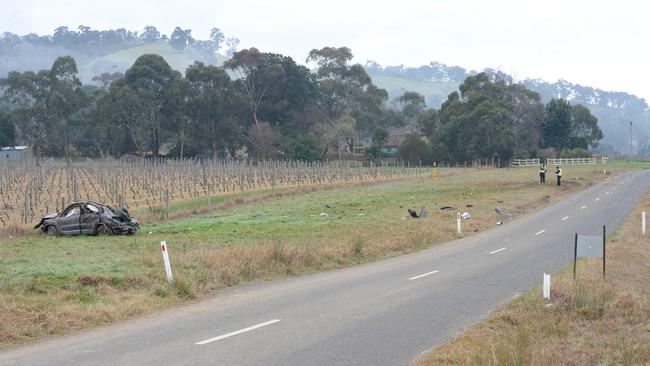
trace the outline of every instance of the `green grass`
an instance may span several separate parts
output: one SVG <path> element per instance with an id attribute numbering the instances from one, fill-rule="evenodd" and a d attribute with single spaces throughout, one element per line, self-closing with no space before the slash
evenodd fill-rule
<path id="1" fill-rule="evenodd" d="M 171 207 L 180 219 L 143 223 L 140 233 L 132 236 L 50 238 L 37 234 L 0 239 L 0 312 L 5 317 L 0 324 L 0 347 L 27 341 L 48 334 L 58 334 L 143 313 L 213 291 L 218 288 L 258 279 L 265 279 L 356 264 L 415 250 L 454 238 L 455 212 L 439 212 L 442 205 L 472 212 L 472 219 L 464 223 L 464 232 L 468 235 L 493 227 L 501 218 L 494 213 L 495 206 L 507 208 L 520 215 L 550 203 L 603 178 L 602 165 L 582 167 L 566 167 L 563 187 L 538 185 L 536 168 L 487 169 L 439 169 L 441 178 L 434 182 L 428 177 L 418 177 L 375 184 L 360 184 L 294 194 L 285 189 L 280 197 L 269 197 L 265 191 L 229 195 L 213 199 L 213 205 L 238 202 L 228 209 L 219 208 L 201 215 L 190 215 L 205 204 L 205 200 L 182 202 Z M 160 240 L 167 240 L 176 283 L 172 289 L 166 285 L 159 244 Z M 420 205 L 429 208 L 429 217 L 420 221 L 407 218 L 407 208 L 419 209 Z M 618 172 L 641 164 L 608 164 L 608 170 Z"/>

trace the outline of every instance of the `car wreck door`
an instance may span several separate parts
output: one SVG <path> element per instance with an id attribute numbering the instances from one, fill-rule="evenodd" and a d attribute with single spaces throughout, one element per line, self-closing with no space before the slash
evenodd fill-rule
<path id="1" fill-rule="evenodd" d="M 81 232 L 85 234 L 94 234 L 96 228 L 100 221 L 100 211 L 98 207 L 92 204 L 86 204 L 81 214 Z"/>
<path id="2" fill-rule="evenodd" d="M 61 231 L 63 234 L 67 234 L 71 235 L 80 234 L 80 205 L 75 205 L 68 208 L 65 212 L 61 220 Z"/>

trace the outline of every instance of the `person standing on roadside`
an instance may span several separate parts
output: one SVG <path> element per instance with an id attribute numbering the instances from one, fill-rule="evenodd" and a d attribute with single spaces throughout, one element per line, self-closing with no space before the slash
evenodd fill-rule
<path id="1" fill-rule="evenodd" d="M 562 170 L 559 166 L 556 166 L 555 175 L 556 173 L 557 182 L 557 186 L 561 186 Z"/>
<path id="2" fill-rule="evenodd" d="M 546 174 L 546 168 L 544 164 L 541 164 L 540 168 L 539 169 L 540 183 L 541 183 L 545 184 L 546 182 L 545 178 Z"/>

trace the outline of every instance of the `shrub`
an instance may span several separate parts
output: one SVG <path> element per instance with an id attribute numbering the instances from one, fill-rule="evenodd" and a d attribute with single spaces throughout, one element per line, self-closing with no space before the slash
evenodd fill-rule
<path id="1" fill-rule="evenodd" d="M 295 138 L 289 143 L 289 151 L 291 158 L 295 160 L 312 161 L 321 160 L 322 154 L 322 150 L 319 142 L 313 135 L 307 136 L 300 135 Z"/>
<path id="2" fill-rule="evenodd" d="M 407 162 L 414 163 L 420 163 L 418 162 L 426 163 L 430 162 L 430 150 L 427 142 L 418 134 L 407 134 L 404 139 L 400 145 L 399 151 L 399 155 L 401 159 Z"/>
<path id="3" fill-rule="evenodd" d="M 545 160 L 551 158 L 556 158 L 557 154 L 555 149 L 551 147 L 552 148 L 541 149 L 537 150 L 537 155 L 540 159 Z"/>
<path id="4" fill-rule="evenodd" d="M 591 155 L 587 150 L 580 148 L 577 148 L 573 149 L 563 149 L 560 153 L 560 157 L 563 158 L 587 158 L 591 157 Z"/>

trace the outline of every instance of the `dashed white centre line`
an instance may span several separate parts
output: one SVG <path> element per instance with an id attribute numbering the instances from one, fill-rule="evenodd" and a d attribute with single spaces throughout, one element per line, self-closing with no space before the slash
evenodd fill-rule
<path id="1" fill-rule="evenodd" d="M 545 232 L 545 229 L 540 230 L 539 232 L 535 233 L 535 235 L 539 235 Z"/>
<path id="2" fill-rule="evenodd" d="M 502 248 L 495 250 L 491 252 L 488 253 L 490 254 L 494 254 L 504 250 L 506 250 L 505 246 L 504 248 Z"/>
<path id="3" fill-rule="evenodd" d="M 569 219 L 569 216 L 565 216 L 564 219 L 563 217 L 561 221 L 565 221 L 565 220 Z"/>
<path id="4" fill-rule="evenodd" d="M 204 345 L 213 342 L 217 341 L 233 336 L 243 333 L 247 332 L 263 327 L 282 321 L 279 319 L 275 319 L 270 321 L 259 324 L 249 327 L 236 331 L 219 336 L 195 343 L 195 345 Z"/>
<path id="5" fill-rule="evenodd" d="M 606 195 L 609 195 L 610 193 L 610 191 L 608 191 L 607 190 Z"/>
<path id="6" fill-rule="evenodd" d="M 586 204 L 585 206 L 583 206 L 582 205 L 581 210 L 585 210 L 583 209 L 587 208 Z"/>
<path id="7" fill-rule="evenodd" d="M 439 272 L 439 270 L 436 270 L 429 272 L 419 275 L 409 278 L 409 280 L 414 280 L 427 276 L 434 274 Z"/>
<path id="8" fill-rule="evenodd" d="M 596 198 L 595 200 L 596 202 L 600 200 L 600 198 Z"/>

